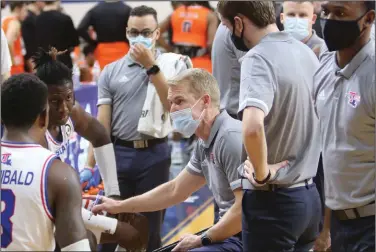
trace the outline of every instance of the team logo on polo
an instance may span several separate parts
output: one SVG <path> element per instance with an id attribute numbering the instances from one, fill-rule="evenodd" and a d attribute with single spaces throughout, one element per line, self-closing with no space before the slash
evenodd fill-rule
<path id="1" fill-rule="evenodd" d="M 72 131 L 71 126 L 68 124 L 66 124 L 65 127 L 65 131 L 67 136 L 71 136 L 70 135 Z"/>
<path id="2" fill-rule="evenodd" d="M 214 152 L 210 153 L 210 160 L 214 165 L 215 163 L 214 153 L 212 153 Z"/>
<path id="3" fill-rule="evenodd" d="M 356 92 L 350 91 L 349 90 L 348 96 L 347 94 L 348 100 L 349 105 L 353 107 L 354 108 L 356 108 L 360 102 L 360 97 L 361 99 L 360 94 L 359 96 Z"/>

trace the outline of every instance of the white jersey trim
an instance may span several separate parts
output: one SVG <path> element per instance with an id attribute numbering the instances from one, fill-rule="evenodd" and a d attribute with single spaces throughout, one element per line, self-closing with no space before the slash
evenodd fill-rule
<path id="1" fill-rule="evenodd" d="M 54 220 L 53 213 L 48 202 L 48 186 L 47 182 L 49 169 L 50 168 L 52 163 L 57 157 L 55 154 L 51 154 L 46 160 L 43 166 L 41 176 L 41 182 L 40 186 L 41 198 L 43 206 L 44 209 L 49 219 L 52 221 Z"/>

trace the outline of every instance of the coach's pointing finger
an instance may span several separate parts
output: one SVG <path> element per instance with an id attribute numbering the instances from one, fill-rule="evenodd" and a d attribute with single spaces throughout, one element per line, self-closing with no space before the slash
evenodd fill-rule
<path id="1" fill-rule="evenodd" d="M 121 201 L 114 200 L 106 197 L 105 196 L 101 196 L 98 204 L 92 207 L 91 211 L 95 214 L 95 215 L 103 212 L 107 212 L 111 214 L 116 214 L 120 212 L 120 203 Z M 82 198 L 86 199 L 95 200 L 96 196 L 85 196 Z"/>
<path id="2" fill-rule="evenodd" d="M 120 202 L 122 201 L 113 200 L 113 199 L 102 196 L 100 199 L 100 202 L 92 208 L 92 212 L 95 214 L 100 213 L 105 211 L 106 212 L 112 214 L 116 214 L 120 212 Z"/>

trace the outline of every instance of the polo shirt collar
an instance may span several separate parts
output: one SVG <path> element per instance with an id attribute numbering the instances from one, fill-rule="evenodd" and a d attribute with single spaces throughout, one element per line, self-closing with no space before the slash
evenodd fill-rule
<path id="1" fill-rule="evenodd" d="M 336 53 L 334 55 L 337 69 L 337 73 L 338 72 L 347 79 L 351 79 L 350 78 L 353 74 L 361 65 L 371 53 L 374 48 L 374 43 L 372 39 L 370 39 L 370 40 L 353 58 L 343 69 L 340 69 L 337 63 Z"/>
<path id="2" fill-rule="evenodd" d="M 307 40 L 306 44 L 309 45 L 309 44 L 314 42 L 314 40 L 316 40 L 318 36 L 317 35 L 315 30 L 313 28 L 312 30 L 312 34 L 308 40 Z"/>
<path id="3" fill-rule="evenodd" d="M 226 118 L 229 117 L 230 117 L 226 111 L 224 110 L 222 110 L 216 117 L 212 126 L 211 129 L 209 137 L 207 141 L 204 141 L 204 146 L 205 148 L 209 148 L 214 140 L 218 132 L 220 127 L 223 123 Z"/>
<path id="4" fill-rule="evenodd" d="M 279 41 L 288 41 L 293 39 L 293 38 L 289 33 L 282 31 L 276 31 L 278 32 L 273 32 L 269 33 L 263 37 L 260 41 L 260 43 L 268 42 Z"/>

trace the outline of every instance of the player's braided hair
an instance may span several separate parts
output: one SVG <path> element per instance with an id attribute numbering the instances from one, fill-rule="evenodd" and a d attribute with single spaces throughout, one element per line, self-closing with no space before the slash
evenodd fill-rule
<path id="1" fill-rule="evenodd" d="M 43 81 L 48 85 L 62 85 L 68 82 L 72 82 L 72 71 L 63 63 L 58 60 L 58 56 L 67 53 L 68 50 L 60 51 L 53 47 L 51 47 L 49 51 L 44 50 L 43 48 L 39 48 L 35 56 L 32 57 L 33 61 L 35 64 L 36 75 Z"/>

